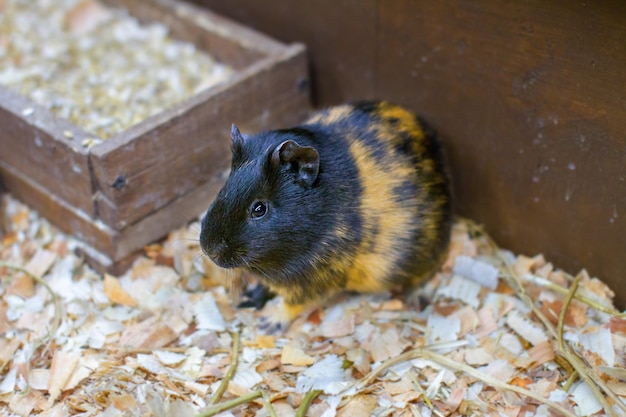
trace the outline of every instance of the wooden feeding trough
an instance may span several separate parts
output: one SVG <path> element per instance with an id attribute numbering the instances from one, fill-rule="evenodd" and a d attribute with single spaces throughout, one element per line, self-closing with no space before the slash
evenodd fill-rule
<path id="1" fill-rule="evenodd" d="M 230 162 L 228 131 L 232 122 L 247 131 L 286 126 L 302 120 L 310 109 L 305 49 L 301 44 L 285 45 L 203 9 L 179 2 L 167 0 L 106 0 L 107 5 L 124 8 L 143 23 L 160 22 L 167 26 L 174 39 L 189 42 L 235 70 L 234 75 L 226 81 L 205 90 L 89 148 L 81 146 L 81 140 L 95 136 L 65 119 L 56 117 L 46 109 L 0 85 L 0 175 L 6 189 L 37 210 L 63 230 L 78 237 L 86 257 L 102 269 L 121 269 L 136 251 L 201 213 L 224 181 Z"/>

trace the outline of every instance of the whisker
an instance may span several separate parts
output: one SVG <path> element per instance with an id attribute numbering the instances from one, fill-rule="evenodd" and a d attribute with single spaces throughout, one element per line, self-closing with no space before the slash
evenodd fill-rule
<path id="1" fill-rule="evenodd" d="M 194 238 L 188 238 L 182 237 L 180 238 L 176 238 L 171 241 L 176 242 L 190 242 L 199 243 L 198 239 Z"/>
<path id="2" fill-rule="evenodd" d="M 191 234 L 196 237 L 199 237 L 201 233 L 201 227 L 199 223 L 194 223 L 188 227 L 187 232 Z"/>
<path id="3" fill-rule="evenodd" d="M 193 255 L 192 259 L 192 263 L 194 263 L 202 259 L 204 255 L 204 253 L 200 251 L 199 251 L 194 254 Z"/>
<path id="4" fill-rule="evenodd" d="M 227 276 L 226 278 L 227 282 L 224 284 L 225 288 L 227 284 L 227 290 L 230 296 L 231 302 L 235 305 L 239 304 L 240 302 L 242 292 L 241 285 L 241 275 L 238 276 L 237 272 L 233 269 L 229 269 L 225 271 Z"/>
<path id="5" fill-rule="evenodd" d="M 240 275 L 241 279 L 245 284 L 246 287 L 250 285 L 249 275 L 246 273 L 241 273 Z"/>
<path id="6" fill-rule="evenodd" d="M 254 262 L 254 258 L 248 258 L 243 260 L 246 265 L 248 269 L 253 270 L 257 273 L 261 275 L 270 281 L 274 281 L 274 280 L 271 276 L 261 269 L 259 269 L 253 268 Z"/>
<path id="7" fill-rule="evenodd" d="M 186 247 L 179 250 L 176 250 L 176 254 L 183 258 L 187 258 L 191 256 L 195 256 L 203 254 L 202 250 L 196 247 Z"/>

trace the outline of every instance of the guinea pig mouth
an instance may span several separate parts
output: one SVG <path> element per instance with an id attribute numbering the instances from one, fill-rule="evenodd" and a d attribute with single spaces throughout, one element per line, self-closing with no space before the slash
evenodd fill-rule
<path id="1" fill-rule="evenodd" d="M 222 251 L 210 251 L 203 248 L 203 252 L 218 266 L 222 268 L 236 268 L 241 266 L 244 262 L 241 258 L 236 256 L 230 255 Z"/>
<path id="2" fill-rule="evenodd" d="M 226 258 L 218 256 L 209 256 L 212 261 L 218 266 L 225 269 L 236 268 L 242 266 L 242 262 L 240 260 L 231 258 Z"/>

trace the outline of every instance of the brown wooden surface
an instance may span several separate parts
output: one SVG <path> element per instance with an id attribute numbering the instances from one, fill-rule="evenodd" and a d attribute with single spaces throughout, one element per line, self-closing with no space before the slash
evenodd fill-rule
<path id="1" fill-rule="evenodd" d="M 6 187 L 12 195 L 32 208 L 64 232 L 72 234 L 86 244 L 98 248 L 102 253 L 113 254 L 116 252 L 118 232 L 86 215 L 83 211 L 79 210 L 23 174 L 4 162 L 0 160 L 0 174 Z"/>
<path id="2" fill-rule="evenodd" d="M 454 175 L 457 212 L 482 222 L 502 246 L 527 254 L 544 253 L 550 260 L 573 273 L 584 267 L 610 285 L 618 294 L 618 304 L 625 307 L 626 229 L 626 2 L 601 0 L 593 2 L 563 0 L 512 2 L 493 0 L 473 2 L 410 0 L 264 0 L 195 0 L 200 4 L 286 42 L 304 42 L 309 49 L 316 105 L 324 106 L 354 99 L 376 97 L 396 101 L 421 114 L 437 128 L 446 143 Z"/>
<path id="3" fill-rule="evenodd" d="M 126 131 L 123 138 L 106 142 L 92 150 L 91 161 L 97 190 L 98 216 L 108 225 L 120 229 L 138 221 L 209 180 L 217 173 L 227 170 L 230 164 L 230 147 L 229 132 L 231 123 L 250 124 L 251 120 L 265 113 L 267 117 L 255 126 L 257 130 L 301 121 L 309 110 L 307 90 L 298 89 L 299 82 L 306 76 L 306 63 L 304 49 L 299 45 L 285 50 L 283 56 L 270 57 L 243 71 L 229 83 L 217 89 L 205 92 L 184 103 Z M 281 112 L 274 109 L 286 101 L 296 105 Z M 124 186 L 114 187 L 118 178 L 124 178 Z"/>
<path id="4" fill-rule="evenodd" d="M 89 216 L 93 215 L 92 187 L 88 163 L 87 150 L 80 145 L 83 139 L 90 136 L 81 129 L 66 121 L 54 118 L 48 111 L 25 98 L 0 85 L 0 160 L 14 167 L 30 178 L 47 188 L 50 192 L 63 199 Z M 72 140 L 67 139 L 63 133 L 67 131 L 73 134 Z M 24 108 L 34 110 L 27 116 L 23 115 Z"/>

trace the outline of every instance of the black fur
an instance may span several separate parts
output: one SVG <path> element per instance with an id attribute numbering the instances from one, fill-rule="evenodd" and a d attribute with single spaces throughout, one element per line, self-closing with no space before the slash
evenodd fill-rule
<path id="1" fill-rule="evenodd" d="M 308 276 L 312 257 L 321 259 L 330 258 L 339 250 L 348 250 L 358 241 L 361 222 L 355 202 L 359 201 L 360 188 L 358 182 L 357 169 L 344 142 L 329 135 L 326 127 L 313 124 L 303 127 L 273 131 L 246 137 L 240 148 L 233 151 L 232 170 L 227 182 L 203 218 L 200 239 L 202 249 L 218 265 L 225 268 L 246 267 L 278 285 L 297 285 Z M 277 170 L 272 167 L 270 161 L 273 150 L 285 140 L 294 140 L 302 146 L 311 146 L 317 149 L 321 160 L 317 179 L 309 190 L 295 182 L 296 173 L 291 170 Z M 250 205 L 257 200 L 265 200 L 269 203 L 267 215 L 261 219 L 252 219 L 249 214 Z M 334 232 L 338 221 L 349 224 L 352 232 L 351 245 L 339 241 Z"/>

